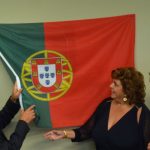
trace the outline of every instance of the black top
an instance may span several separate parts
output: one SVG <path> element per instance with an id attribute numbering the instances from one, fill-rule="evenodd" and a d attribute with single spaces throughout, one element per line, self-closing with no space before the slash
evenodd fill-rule
<path id="1" fill-rule="evenodd" d="M 75 133 L 75 139 L 71 140 L 73 141 L 81 141 L 92 137 L 96 145 L 96 150 L 146 150 L 147 143 L 150 141 L 150 112 L 147 107 L 143 104 L 140 107 L 142 107 L 142 111 L 139 123 L 137 121 L 137 113 L 138 107 L 136 106 L 135 106 L 129 111 L 113 126 L 108 130 L 108 121 L 111 102 L 111 98 L 108 98 L 102 102 L 92 116 L 84 125 L 77 129 L 74 129 Z"/>
<path id="2" fill-rule="evenodd" d="M 2 129 L 6 127 L 10 122 L 11 120 L 15 115 L 18 111 L 20 107 L 18 103 L 15 103 L 10 100 L 9 99 L 3 108 L 0 112 L 0 149 L 3 150 L 20 150 L 21 147 L 24 139 L 25 139 L 26 134 L 28 133 L 29 129 L 28 124 L 23 121 L 18 121 L 16 128 L 14 132 L 15 133 L 12 133 L 9 140 L 6 138 L 2 131 Z"/>

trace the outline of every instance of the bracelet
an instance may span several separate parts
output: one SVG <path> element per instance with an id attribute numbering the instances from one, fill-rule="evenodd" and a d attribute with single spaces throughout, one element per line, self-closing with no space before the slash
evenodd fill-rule
<path id="1" fill-rule="evenodd" d="M 68 138 L 66 130 L 63 130 L 64 136 L 64 138 Z"/>

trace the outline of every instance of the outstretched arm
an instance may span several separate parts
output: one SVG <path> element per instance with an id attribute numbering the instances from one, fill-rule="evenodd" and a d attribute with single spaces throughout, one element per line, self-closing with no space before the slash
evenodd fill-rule
<path id="1" fill-rule="evenodd" d="M 92 131 L 97 121 L 98 117 L 102 114 L 104 105 L 105 105 L 108 100 L 110 100 L 110 98 L 106 99 L 97 107 L 97 108 L 93 114 L 87 121 L 86 123 L 85 121 L 85 125 L 84 123 L 80 128 L 69 130 L 52 130 L 44 134 L 45 139 L 54 140 L 56 140 L 66 138 L 70 139 L 74 142 L 77 142 L 82 141 L 91 137 Z"/>
<path id="2" fill-rule="evenodd" d="M 74 139 L 75 138 L 75 134 L 74 130 L 52 130 L 44 134 L 45 139 L 52 140 L 56 140 L 66 138 L 70 139 Z"/>

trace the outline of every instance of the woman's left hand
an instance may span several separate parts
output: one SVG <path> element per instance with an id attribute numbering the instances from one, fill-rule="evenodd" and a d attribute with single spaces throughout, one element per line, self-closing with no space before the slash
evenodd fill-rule
<path id="1" fill-rule="evenodd" d="M 147 150 L 150 150 L 150 141 L 147 146 Z"/>
<path id="2" fill-rule="evenodd" d="M 21 95 L 22 89 L 18 89 L 17 82 L 15 82 L 15 83 L 12 90 L 12 94 L 10 98 L 13 102 L 17 102 L 16 101 L 19 97 L 20 93 Z"/>

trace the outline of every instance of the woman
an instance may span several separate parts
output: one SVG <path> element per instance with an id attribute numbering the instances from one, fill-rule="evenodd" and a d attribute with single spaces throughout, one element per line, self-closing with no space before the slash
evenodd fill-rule
<path id="1" fill-rule="evenodd" d="M 15 130 L 11 135 L 9 140 L 6 138 L 2 131 L 10 122 L 12 118 L 13 118 L 20 108 L 20 107 L 18 99 L 19 96 L 22 91 L 22 89 L 19 89 L 18 91 L 17 84 L 15 84 L 13 88 L 11 97 L 9 99 L 3 108 L 0 112 L 0 149 L 3 150 L 20 150 L 21 147 L 26 135 L 29 131 L 29 127 L 28 124 L 35 118 L 34 105 L 30 106 L 27 110 L 21 110 L 21 112 L 20 117 Z"/>
<path id="2" fill-rule="evenodd" d="M 48 132 L 43 136 L 47 139 L 55 140 L 65 138 L 71 139 L 73 141 L 81 141 L 90 138 L 94 140 L 96 146 L 96 150 L 150 150 L 150 112 L 144 103 L 145 91 L 144 79 L 142 74 L 134 68 L 130 67 L 131 68 L 118 68 L 112 71 L 111 75 L 112 79 L 112 82 L 110 86 L 111 90 L 111 97 L 107 98 L 100 104 L 95 112 L 84 125 L 77 129 L 69 130 L 53 130 Z"/>

